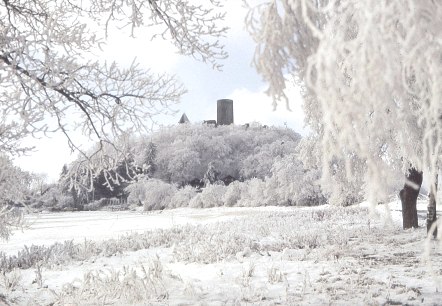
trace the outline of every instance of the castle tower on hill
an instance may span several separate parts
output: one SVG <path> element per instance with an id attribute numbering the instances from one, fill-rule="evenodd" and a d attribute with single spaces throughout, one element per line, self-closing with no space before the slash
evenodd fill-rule
<path id="1" fill-rule="evenodd" d="M 217 101 L 217 124 L 220 125 L 229 125 L 234 123 L 233 108 L 233 100 L 229 99 L 221 99 Z"/>

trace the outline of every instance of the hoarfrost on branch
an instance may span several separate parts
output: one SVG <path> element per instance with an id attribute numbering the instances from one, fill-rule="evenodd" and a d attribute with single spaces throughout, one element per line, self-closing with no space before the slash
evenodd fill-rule
<path id="1" fill-rule="evenodd" d="M 169 39 L 181 53 L 212 64 L 214 68 L 219 68 L 218 60 L 225 58 L 226 54 L 219 40 L 227 30 L 220 23 L 225 15 L 220 12 L 221 4 L 216 0 L 206 1 L 204 5 L 196 5 L 184 0 L 145 1 L 137 0 L 130 1 L 116 0 L 108 1 L 92 0 L 88 1 L 0 0 L 0 154 L 22 154 L 33 148 L 23 146 L 23 139 L 29 136 L 38 137 L 47 136 L 54 132 L 64 133 L 71 150 L 80 152 L 84 158 L 84 163 L 72 171 L 95 171 L 91 176 L 97 175 L 103 170 L 107 173 L 106 181 L 119 179 L 111 177 L 109 170 L 117 167 L 118 157 L 107 156 L 103 146 L 114 146 L 114 142 L 125 134 L 149 130 L 158 114 L 170 112 L 170 107 L 178 102 L 185 91 L 173 76 L 155 74 L 133 62 L 129 68 L 121 68 L 115 63 L 108 63 L 97 60 L 97 53 L 112 30 L 130 27 L 130 35 L 134 36 L 147 28 L 152 29 L 161 39 Z M 9 202 L 0 199 L 0 237 L 7 237 L 3 224 L 8 231 L 9 225 L 18 224 L 11 216 Z M 82 131 L 91 141 L 99 143 L 98 149 L 89 153 L 75 138 L 76 131 Z M 98 168 L 87 167 L 87 163 L 98 160 L 101 164 Z M 8 174 L 9 168 L 0 164 L 2 177 Z M 120 149 L 113 151 L 124 156 Z"/>
<path id="2" fill-rule="evenodd" d="M 156 75 L 134 63 L 128 68 L 120 69 L 116 63 L 105 63 L 95 60 L 93 55 L 105 41 L 109 30 L 130 26 L 133 36 L 137 28 L 146 27 L 152 28 L 164 38 L 170 39 L 182 54 L 189 55 L 217 66 L 217 60 L 227 56 L 218 40 L 227 29 L 218 25 L 225 15 L 217 13 L 220 3 L 212 0 L 205 6 L 196 6 L 186 1 L 101 1 L 93 0 L 85 2 L 64 0 L 55 2 L 0 0 L 0 97 L 1 107 L 0 130 L 0 150 L 9 153 L 19 153 L 28 150 L 19 143 L 27 135 L 39 136 L 59 130 L 65 134 L 72 149 L 81 149 L 72 137 L 73 131 L 81 128 L 84 134 L 101 142 L 110 142 L 124 131 L 131 129 L 135 131 L 148 129 L 157 114 L 167 112 L 170 106 L 177 103 L 184 90 L 174 77 L 165 75 Z"/>
<path id="3" fill-rule="evenodd" d="M 396 0 L 366 1 L 277 0 L 266 1 L 254 10 L 260 10 L 259 18 L 249 18 L 248 25 L 258 45 L 254 64 L 270 85 L 269 92 L 277 101 L 283 99 L 286 82 L 293 81 L 300 85 L 305 95 L 304 106 L 308 124 L 319 138 L 324 179 L 330 178 L 330 164 L 336 158 L 346 161 L 347 177 L 365 174 L 352 172 L 351 160 L 355 155 L 366 164 L 366 180 L 370 198 L 375 202 L 391 178 L 391 171 L 404 172 L 412 166 L 435 173 L 441 146 L 441 126 L 442 86 L 442 5 L 439 1 Z"/>

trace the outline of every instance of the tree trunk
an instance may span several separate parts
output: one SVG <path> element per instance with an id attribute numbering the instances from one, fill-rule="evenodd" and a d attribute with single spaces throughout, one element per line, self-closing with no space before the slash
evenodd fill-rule
<path id="1" fill-rule="evenodd" d="M 430 187 L 429 202 L 427 209 L 428 209 L 427 216 L 427 234 L 429 231 L 433 224 L 437 220 L 436 213 L 436 199 L 438 183 L 438 176 L 437 173 L 434 177 L 434 183 L 432 183 Z M 436 227 L 432 235 L 436 238 L 437 236 L 437 229 Z"/>
<path id="2" fill-rule="evenodd" d="M 406 176 L 406 180 L 403 188 L 399 193 L 402 205 L 403 227 L 405 229 L 412 228 L 417 228 L 418 226 L 417 210 L 416 205 L 419 192 L 422 183 L 423 177 L 423 172 L 418 171 L 414 168 L 410 168 Z"/>

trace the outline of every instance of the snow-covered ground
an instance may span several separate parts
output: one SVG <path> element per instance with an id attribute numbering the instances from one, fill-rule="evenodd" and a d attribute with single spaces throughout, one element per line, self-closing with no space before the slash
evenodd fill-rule
<path id="1" fill-rule="evenodd" d="M 190 224 L 194 225 L 228 220 L 243 215 L 252 216 L 260 211 L 266 210 L 270 211 L 275 210 L 283 211 L 288 208 L 232 208 L 226 209 L 222 208 L 204 209 L 180 209 L 148 212 L 136 211 L 104 211 L 98 212 L 94 211 L 53 213 L 45 213 L 28 216 L 25 228 L 21 231 L 16 231 L 9 241 L 0 241 L 0 251 L 9 254 L 17 253 L 25 245 L 47 245 L 68 240 L 73 240 L 80 243 L 85 239 L 97 241 L 105 239 L 114 238 L 134 232 L 141 233 L 147 230 L 158 229 L 163 229 Z"/>
<path id="2" fill-rule="evenodd" d="M 53 303 L 60 305 L 124 305 L 128 304 L 183 305 L 330 305 L 396 305 L 401 304 L 432 305 L 442 303 L 442 268 L 441 253 L 437 241 L 431 241 L 431 266 L 425 259 L 425 229 L 401 230 L 399 203 L 390 203 L 391 220 L 370 218 L 365 205 L 343 208 L 325 206 L 308 208 L 293 207 L 182 209 L 146 213 L 138 212 L 90 212 L 43 214 L 29 218 L 29 227 L 22 232 L 16 232 L 9 242 L 0 244 L 1 250 L 7 253 L 2 260 L 12 262 L 27 252 L 16 255 L 25 245 L 38 244 L 50 247 L 53 243 L 74 240 L 73 244 L 65 243 L 63 247 L 49 251 L 36 250 L 45 256 L 29 268 L 12 268 L 0 274 L 0 305 L 2 299 L 17 305 L 44 305 Z M 425 202 L 418 206 L 420 226 L 425 222 Z M 48 256 L 49 252 L 60 252 L 58 259 Z M 28 248 L 28 254 L 34 252 Z"/>

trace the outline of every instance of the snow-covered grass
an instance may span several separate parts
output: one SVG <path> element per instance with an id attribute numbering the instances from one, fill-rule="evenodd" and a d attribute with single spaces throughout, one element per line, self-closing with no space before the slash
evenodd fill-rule
<path id="1" fill-rule="evenodd" d="M 0 298 L 14 304 L 46 305 L 53 303 L 60 305 L 132 304 L 181 305 L 207 304 L 214 305 L 334 304 L 339 305 L 376 304 L 437 304 L 442 298 L 440 291 L 442 268 L 441 255 L 434 244 L 432 272 L 423 260 L 425 228 L 404 231 L 400 228 L 398 203 L 391 203 L 392 222 L 370 219 L 366 205 L 343 208 L 325 206 L 305 208 L 284 207 L 189 209 L 181 209 L 144 214 L 140 212 L 104 212 L 45 214 L 32 218 L 29 228 L 22 233 L 15 233 L 10 242 L 0 246 L 8 251 L 3 256 L 0 277 Z M 33 237 L 40 237 L 38 243 L 46 246 L 28 247 L 27 251 L 19 250 L 22 243 L 30 245 Z M 419 206 L 420 224 L 424 225 L 425 203 Z M 46 232 L 54 235 L 45 237 Z"/>

